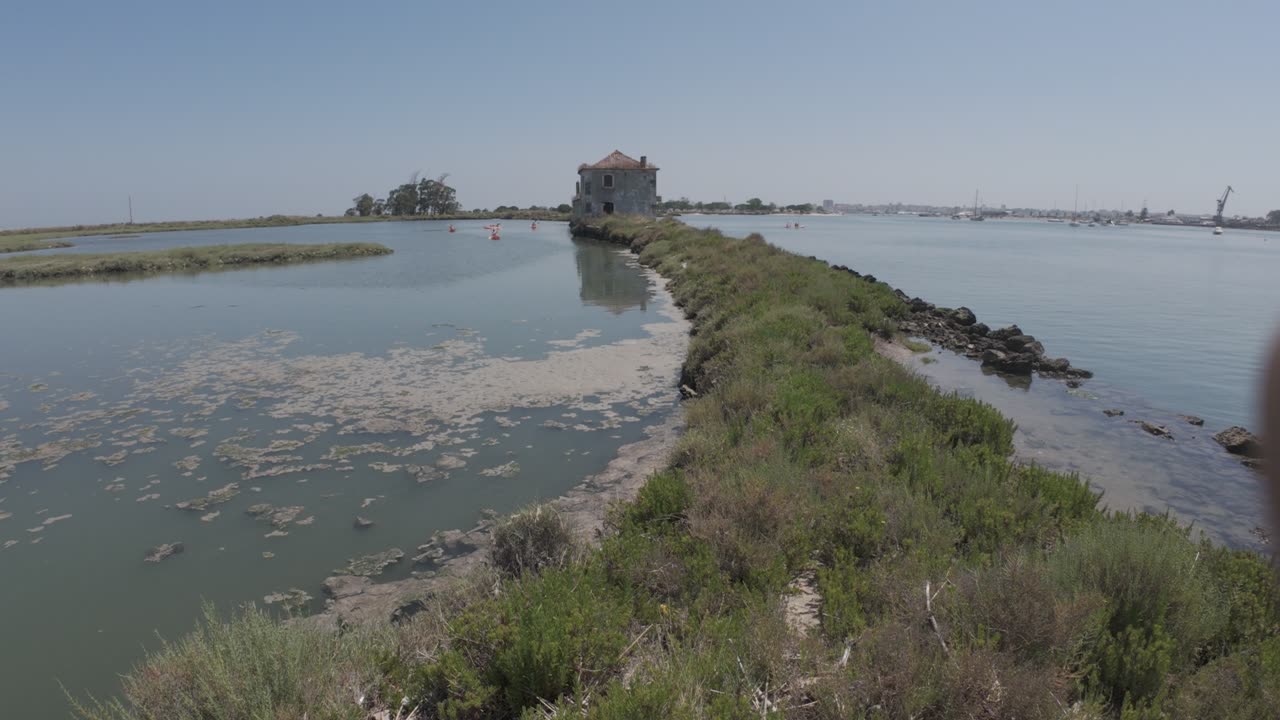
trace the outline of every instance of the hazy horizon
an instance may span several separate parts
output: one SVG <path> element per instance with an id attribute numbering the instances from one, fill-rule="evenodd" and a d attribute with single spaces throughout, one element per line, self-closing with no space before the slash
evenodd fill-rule
<path id="1" fill-rule="evenodd" d="M 935 3 L 854 8 L 832 1 L 801 10 L 756 2 L 683 4 L 661 1 L 631 11 L 585 5 L 568 11 L 518 4 L 437 7 L 396 3 L 375 14 L 327 1 L 284 7 L 235 2 L 195 8 L 140 2 L 27 4 L 10 11 L 0 32 L 0 123 L 0 228 L 125 221 L 131 194 L 136 221 L 341 213 L 363 191 L 379 197 L 417 171 L 432 176 L 447 172 L 464 208 L 561 204 L 569 200 L 579 163 L 595 161 L 615 149 L 659 165 L 659 193 L 666 199 L 799 202 L 970 204 L 977 188 L 988 206 L 1071 209 L 1077 183 L 1080 207 L 1140 209 L 1145 199 L 1152 213 L 1209 214 L 1228 183 L 1236 188 L 1225 214 L 1261 215 L 1280 207 L 1280 180 L 1267 168 L 1279 104 L 1267 54 L 1280 9 L 1263 2 L 1240 2 L 1226 8 L 1187 3 L 1076 3 L 1067 10 L 1000 1 L 976 9 Z"/>

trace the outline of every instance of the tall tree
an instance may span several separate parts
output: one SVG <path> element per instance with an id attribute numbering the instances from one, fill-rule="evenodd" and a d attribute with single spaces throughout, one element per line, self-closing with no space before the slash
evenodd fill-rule
<path id="1" fill-rule="evenodd" d="M 394 216 L 414 215 L 418 205 L 418 191 L 416 183 L 405 183 L 389 191 L 386 202 L 388 211 Z"/>
<path id="2" fill-rule="evenodd" d="M 366 193 L 353 199 L 353 206 L 354 214 L 363 217 L 367 217 L 373 212 L 374 204 L 374 198 L 370 195 Z"/>

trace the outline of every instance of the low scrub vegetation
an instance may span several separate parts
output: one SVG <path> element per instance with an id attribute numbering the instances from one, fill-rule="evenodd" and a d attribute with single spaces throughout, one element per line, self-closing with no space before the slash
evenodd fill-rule
<path id="1" fill-rule="evenodd" d="M 73 243 L 63 240 L 56 240 L 46 239 L 46 235 L 41 232 L 8 237 L 0 236 L 0 254 L 63 247 L 71 247 Z"/>
<path id="2" fill-rule="evenodd" d="M 369 243 L 341 243 L 310 245 L 282 244 L 255 244 L 213 245 L 156 251 L 103 254 L 69 253 L 18 256 L 0 260 L 0 284 L 67 278 L 174 272 L 189 272 L 255 265 L 292 263 L 362 257 L 390 254 L 391 250 L 385 246 Z"/>
<path id="3" fill-rule="evenodd" d="M 539 572 L 547 568 L 559 568 L 567 565 L 573 556 L 576 545 L 572 530 L 566 521 L 552 505 L 537 505 L 513 514 L 495 526 L 492 532 L 491 561 L 494 567 L 513 576 L 519 576 L 529 572 Z"/>
<path id="4" fill-rule="evenodd" d="M 628 245 L 665 276 L 695 329 L 681 381 L 695 393 L 686 403 L 688 428 L 668 468 L 652 477 L 634 500 L 614 508 L 598 547 L 576 554 L 562 552 L 561 528 L 528 510 L 502 526 L 492 569 L 467 578 L 388 634 L 375 659 L 361 667 L 366 636 L 343 634 L 326 651 L 328 668 L 275 662 L 280 649 L 254 646 L 240 661 L 245 687 L 216 685 L 220 693 L 256 692 L 268 717 L 346 717 L 347 708 L 325 704 L 349 676 L 359 679 L 365 709 L 418 718 L 1092 718 L 1273 718 L 1280 695 L 1280 597 L 1271 568 L 1260 555 L 1199 542 L 1167 517 L 1105 512 L 1087 482 L 1011 461 L 1013 425 L 987 404 L 933 390 L 924 381 L 874 352 L 874 336 L 890 337 L 905 308 L 892 290 L 771 247 L 760 238 L 732 239 L 672 222 L 646 223 L 615 219 L 591 232 Z M 166 649 L 127 677 L 120 717 L 223 718 L 212 695 L 189 688 L 195 661 Z M 320 642 L 301 627 L 288 627 L 277 644 Z M 260 619 L 249 615 L 227 624 L 228 632 L 255 633 Z M 196 643 L 190 653 L 217 653 L 217 647 Z"/>

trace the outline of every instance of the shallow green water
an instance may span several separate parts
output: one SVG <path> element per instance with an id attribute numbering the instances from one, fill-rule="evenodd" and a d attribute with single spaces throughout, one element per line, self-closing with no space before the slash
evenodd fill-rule
<path id="1" fill-rule="evenodd" d="M 554 497 L 603 468 L 619 446 L 642 438 L 644 428 L 672 411 L 683 330 L 670 319 L 666 300 L 632 259 L 610 246 L 571 240 L 564 224 L 508 224 L 501 241 L 491 242 L 478 223 L 461 223 L 453 235 L 440 223 L 414 222 L 154 234 L 130 239 L 81 239 L 67 252 L 160 248 L 208 243 L 374 241 L 397 251 L 388 257 L 278 268 L 0 289 L 0 547 L 0 692 L 6 717 L 62 716 L 66 708 L 58 682 L 73 692 L 114 693 L 116 678 L 162 635 L 175 638 L 191 627 L 202 600 L 228 607 L 296 586 L 319 598 L 321 581 L 352 558 L 398 546 L 409 556 L 437 530 L 472 527 L 487 507 L 504 513 L 537 499 Z M 255 503 L 302 509 L 276 526 L 244 512 Z M 232 484 L 230 500 L 194 512 L 173 507 Z M 182 541 L 186 551 L 157 564 L 142 562 L 148 547 Z M 414 570 L 408 557 L 381 577 L 389 580 Z M 377 523 L 364 531 L 352 526 L 357 514 Z"/>

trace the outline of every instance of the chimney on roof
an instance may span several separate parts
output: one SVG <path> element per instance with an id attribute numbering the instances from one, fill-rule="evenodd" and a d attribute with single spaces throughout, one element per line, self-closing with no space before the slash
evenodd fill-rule
<path id="1" fill-rule="evenodd" d="M 643 169 L 647 167 L 647 156 L 642 155 L 640 159 L 640 167 Z"/>

